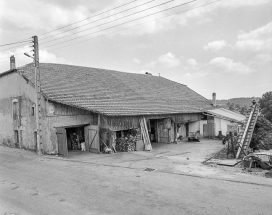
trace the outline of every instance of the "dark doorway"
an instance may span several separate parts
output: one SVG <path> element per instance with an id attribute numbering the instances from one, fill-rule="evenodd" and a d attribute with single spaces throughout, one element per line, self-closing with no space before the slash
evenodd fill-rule
<path id="1" fill-rule="evenodd" d="M 68 150 L 83 150 L 83 145 L 82 147 L 81 143 L 85 143 L 85 137 L 84 130 L 84 126 L 80 127 L 76 127 L 66 128 L 67 140 L 67 144 Z"/>
<path id="2" fill-rule="evenodd" d="M 37 132 L 35 130 L 34 135 L 34 145 L 36 151 L 37 149 Z"/>
<path id="3" fill-rule="evenodd" d="M 150 141 L 153 142 L 158 142 L 157 131 L 157 120 L 155 119 L 150 119 Z"/>
<path id="4" fill-rule="evenodd" d="M 86 129 L 90 126 L 82 125 L 81 126 L 71 127 L 64 127 L 56 128 L 57 139 L 58 145 L 58 154 L 68 158 L 68 151 L 73 151 L 78 153 L 75 154 L 81 154 L 81 151 L 89 151 L 88 143 L 89 139 L 88 133 L 88 129 Z"/>
<path id="5" fill-rule="evenodd" d="M 187 123 L 185 124 L 186 132 L 186 137 L 190 136 L 189 135 L 189 123 Z"/>
<path id="6" fill-rule="evenodd" d="M 18 130 L 14 130 L 14 139 L 15 147 L 19 147 L 19 134 Z"/>

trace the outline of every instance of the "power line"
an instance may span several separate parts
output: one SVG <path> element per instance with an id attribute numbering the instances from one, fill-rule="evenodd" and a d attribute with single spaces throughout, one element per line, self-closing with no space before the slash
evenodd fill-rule
<path id="1" fill-rule="evenodd" d="M 43 34 L 37 35 L 40 36 L 45 35 L 52 32 L 59 30 L 77 23 L 84 21 L 88 19 L 93 18 L 100 15 L 111 11 L 122 7 L 137 1 L 138 0 L 134 0 L 129 2 L 116 7 L 100 13 L 78 21 L 62 27 L 56 29 L 45 33 Z M 13 48 L 21 47 L 21 44 L 20 46 L 16 46 L 8 48 L 9 49 L 0 50 L 0 51 L 4 51 L 9 50 Z M 25 40 L 29 39 L 30 38 L 26 38 Z M 6 45 L 5 43 L 4 45 Z"/>
<path id="2" fill-rule="evenodd" d="M 157 14 L 163 12 L 179 7 L 196 1 L 198 0 L 191 0 L 191 1 L 180 4 L 163 10 L 150 14 L 147 15 L 139 18 L 128 21 L 117 25 L 106 28 L 105 29 L 94 32 L 84 35 L 65 41 L 59 43 L 44 47 L 45 48 L 47 48 L 55 45 L 60 44 L 74 40 L 87 36 L 93 34 L 98 33 L 102 31 L 103 31 L 116 27 L 132 22 L 136 21 L 137 20 L 141 20 L 139 19 L 145 18 L 149 16 Z"/>
<path id="3" fill-rule="evenodd" d="M 165 2 L 157 5 L 134 13 L 124 16 L 108 22 L 92 27 L 84 30 L 73 33 L 69 35 L 68 35 L 58 38 L 48 41 L 44 42 L 43 44 L 44 44 L 54 41 L 65 38 L 66 37 L 76 34 L 86 31 L 87 31 L 94 28 L 102 26 L 109 23 L 114 22 L 121 19 L 126 18 L 133 15 L 149 10 L 154 8 L 168 3 L 171 2 L 175 1 L 176 0 L 171 0 L 166 2 Z M 191 2 L 198 1 L 196 0 L 192 0 Z"/>
<path id="4" fill-rule="evenodd" d="M 29 44 L 29 42 L 31 42 L 31 41 L 28 42 L 26 42 L 23 44 L 16 46 L 10 47 L 6 49 L 0 50 L 1 52 L 9 50 L 20 47 L 22 47 L 22 45 L 26 44 L 25 45 Z"/>
<path id="5" fill-rule="evenodd" d="M 167 18 L 167 17 L 182 13 L 199 8 L 205 6 L 221 1 L 222 0 L 218 0 L 211 2 L 189 9 L 179 12 L 162 17 L 152 20 L 142 23 L 136 25 L 121 29 L 117 31 L 112 32 L 95 37 L 92 38 L 87 40 L 82 41 L 64 46 L 55 48 L 53 49 L 48 49 L 50 50 L 54 50 L 67 47 L 73 45 L 74 45 L 90 40 L 100 37 L 115 33 L 139 26 L 162 19 Z M 170 8 L 154 13 L 134 20 L 128 21 L 130 22 L 153 15 L 159 13 L 176 8 L 189 3 L 193 2 L 192 0 L 191 2 L 187 2 Z M 44 47 L 45 48 L 51 47 L 62 43 L 57 43 L 50 46 Z M 21 53 L 15 54 L 15 56 L 17 56 L 23 54 L 23 52 Z M 1 60 L 9 58 L 10 57 L 3 57 L 5 58 L 0 58 L 0 60 Z M 127 21 L 126 23 L 124 23 L 116 26 L 119 26 L 128 23 Z M 114 26 L 110 28 L 117 27 L 115 26 Z M 63 43 L 69 41 L 64 41 Z M 79 38 L 75 38 L 73 39 L 77 39 Z M 86 35 L 85 35 L 83 36 L 88 36 Z M 104 30 L 106 30 L 105 28 Z M 102 29 L 101 31 L 103 31 Z M 96 31 L 95 33 L 97 33 Z"/>
<path id="6" fill-rule="evenodd" d="M 148 23 L 152 22 L 169 17 L 169 16 L 173 16 L 179 14 L 192 10 L 205 6 L 221 1 L 222 0 L 217 0 L 212 2 L 211 2 L 195 7 L 194 7 L 190 9 L 184 10 L 180 12 L 174 13 L 176 14 L 171 14 L 166 16 L 155 19 L 142 23 L 132 26 L 125 28 L 112 32 L 105 34 L 100 35 L 92 38 L 90 39 L 85 40 L 75 43 L 64 46 L 51 49 L 48 50 L 54 50 L 63 48 L 74 45 L 91 40 L 95 39 L 99 37 L 105 36 L 116 33 L 122 31 L 132 28 L 147 24 Z M 58 45 L 57 43 L 56 45 Z M 47 48 L 46 46 L 45 48 Z"/>
<path id="7" fill-rule="evenodd" d="M 30 41 L 19 41 L 17 42 L 16 42 L 5 44 L 0 45 L 1 47 L 4 46 L 9 46 L 10 45 L 22 43 L 28 42 Z"/>
<path id="8" fill-rule="evenodd" d="M 138 1 L 136 0 L 129 2 L 124 4 L 108 10 L 92 16 L 78 21 L 67 25 L 56 29 L 39 35 L 37 36 L 42 36 L 49 33 L 56 31 L 60 29 L 66 28 L 67 27 L 78 23 L 84 21 L 95 17 L 108 12 L 124 6 L 132 3 Z"/>
<path id="9" fill-rule="evenodd" d="M 72 31 L 73 30 L 81 27 L 84 26 L 97 22 L 110 17 L 123 13 L 136 8 L 147 4 L 151 2 L 155 1 L 157 0 L 152 0 L 148 2 L 146 2 L 144 3 L 127 9 L 114 14 L 110 15 L 94 21 L 92 22 L 87 23 L 73 28 L 66 30 L 50 36 L 40 39 L 42 40 L 52 37 L 53 37 L 60 34 L 70 31 Z M 66 35 L 69 36 L 71 35 Z"/>

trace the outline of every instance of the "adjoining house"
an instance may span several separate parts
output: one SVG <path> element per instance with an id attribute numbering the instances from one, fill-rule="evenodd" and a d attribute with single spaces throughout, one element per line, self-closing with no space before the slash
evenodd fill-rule
<path id="1" fill-rule="evenodd" d="M 216 95 L 217 94 L 213 93 L 213 109 L 211 109 L 203 111 L 203 114 L 207 117 L 203 117 L 202 120 L 195 122 L 190 123 L 190 130 L 193 131 L 199 131 L 200 133 L 203 137 L 212 138 L 218 137 L 223 135 L 226 136 L 226 134 L 230 132 L 230 131 L 239 133 L 240 132 L 240 128 L 244 123 L 246 118 L 247 117 L 243 115 L 233 111 L 227 110 L 229 109 L 221 108 L 217 107 L 216 102 Z"/>
<path id="2" fill-rule="evenodd" d="M 139 140 L 143 139 L 143 125 L 147 131 L 152 143 L 171 142 L 175 141 L 178 133 L 182 133 L 182 127 L 186 133 L 190 132 L 189 123 L 200 121 L 203 117 L 202 111 L 212 109 L 211 102 L 186 86 L 164 78 L 150 75 L 119 72 L 110 70 L 58 64 L 40 63 L 42 98 L 42 146 L 43 153 L 68 155 L 68 151 L 77 149 L 72 145 L 74 140 L 86 142 L 87 151 L 100 152 L 102 146 L 106 144 L 110 146 L 115 140 L 130 129 L 135 129 Z M 35 82 L 34 67 L 32 63 L 16 69 L 14 64 L 10 70 L 0 74 L 0 143 L 32 150 L 36 150 L 37 142 L 35 111 Z"/>
<path id="3" fill-rule="evenodd" d="M 221 134 L 225 136 L 230 131 L 238 133 L 240 132 L 239 127 L 243 125 L 246 118 L 247 117 L 243 115 L 223 108 L 216 108 L 218 109 L 208 110 L 206 112 L 208 116 L 207 118 L 207 122 L 210 120 L 214 124 L 214 128 L 212 129 L 209 128 L 208 123 L 207 123 L 207 127 L 204 123 L 203 125 L 203 136 L 206 137 L 217 136 Z"/>

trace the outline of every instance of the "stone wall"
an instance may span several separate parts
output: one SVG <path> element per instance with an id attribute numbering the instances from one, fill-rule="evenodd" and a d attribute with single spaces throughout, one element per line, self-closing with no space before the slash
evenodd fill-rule
<path id="1" fill-rule="evenodd" d="M 32 115 L 32 107 L 35 106 L 35 89 L 24 79 L 16 72 L 12 72 L 7 74 L 0 77 L 0 144 L 7 145 L 13 147 L 17 147 L 34 150 L 36 149 L 34 138 L 35 126 L 36 121 L 35 119 L 35 115 Z M 16 116 L 14 116 L 14 108 L 16 102 L 17 104 Z M 18 144 L 15 138 L 15 132 L 17 132 L 19 141 Z M 44 113 L 44 107 L 43 110 Z"/>

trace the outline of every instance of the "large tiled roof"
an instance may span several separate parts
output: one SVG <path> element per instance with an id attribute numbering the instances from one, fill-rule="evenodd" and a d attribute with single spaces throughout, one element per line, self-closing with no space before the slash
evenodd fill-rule
<path id="1" fill-rule="evenodd" d="M 58 64 L 40 63 L 41 85 L 41 89 L 45 96 L 50 100 L 61 103 L 86 109 L 92 111 L 108 115 L 139 115 L 162 114 L 185 113 L 192 113 L 201 112 L 201 109 L 211 109 L 210 101 L 206 99 L 186 86 L 169 80 L 164 78 L 149 75 L 120 72 L 109 70 L 85 67 Z M 19 73 L 26 77 L 30 82 L 34 83 L 34 69 L 33 64 L 28 64 L 18 69 Z"/>

